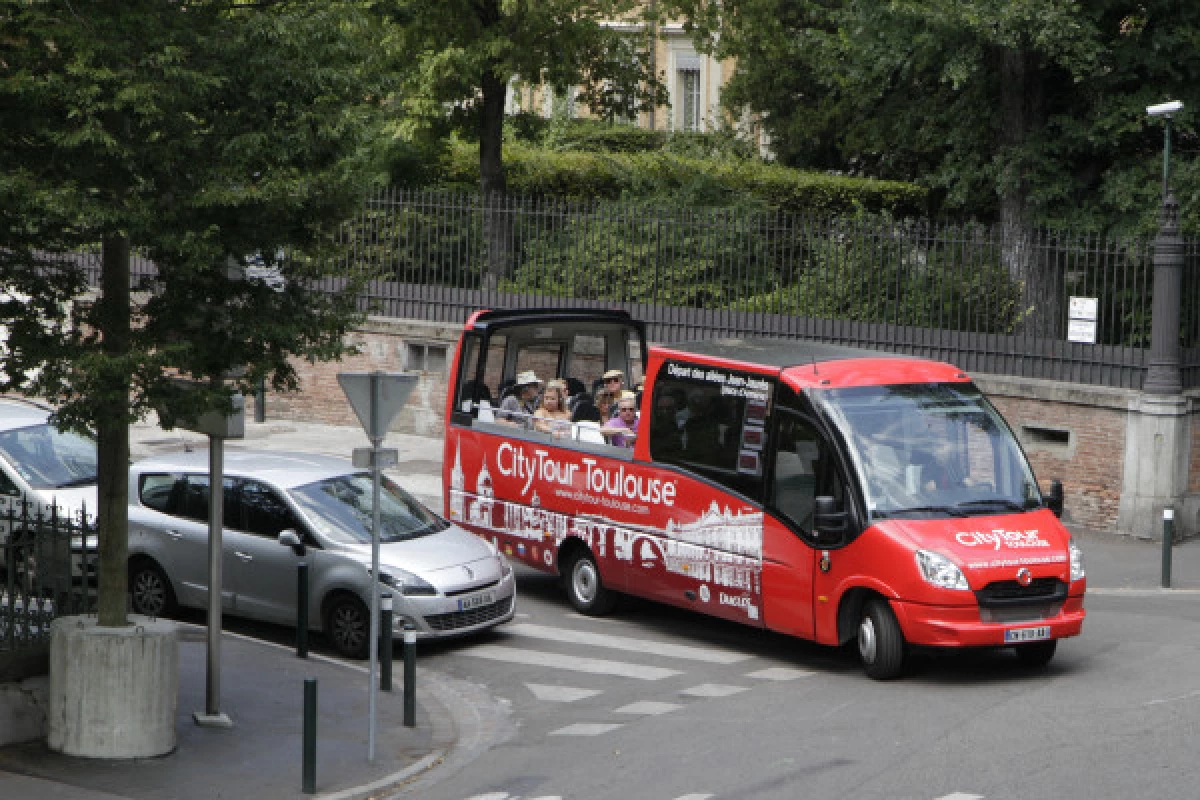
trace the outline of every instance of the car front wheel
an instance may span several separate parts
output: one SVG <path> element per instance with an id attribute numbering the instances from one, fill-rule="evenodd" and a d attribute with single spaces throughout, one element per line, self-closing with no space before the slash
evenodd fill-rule
<path id="1" fill-rule="evenodd" d="M 370 631 L 370 620 L 369 613 L 364 603 L 356 597 L 349 595 L 342 595 L 335 600 L 329 609 L 326 622 L 326 635 L 336 651 L 344 657 L 356 659 L 365 659 L 368 655 Z"/>

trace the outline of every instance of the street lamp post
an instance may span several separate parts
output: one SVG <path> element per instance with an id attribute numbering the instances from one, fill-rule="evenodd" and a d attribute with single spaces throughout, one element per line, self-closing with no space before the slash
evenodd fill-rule
<path id="1" fill-rule="evenodd" d="M 1178 100 L 1146 107 L 1146 112 L 1153 117 L 1164 117 L 1164 149 L 1162 205 L 1160 213 L 1160 230 L 1155 240 L 1153 261 L 1154 273 L 1151 318 L 1151 351 L 1143 390 L 1149 394 L 1164 395 L 1177 395 L 1182 393 L 1179 334 L 1182 272 L 1183 264 L 1183 243 L 1178 224 L 1178 205 L 1170 190 L 1170 148 L 1172 115 L 1183 109 L 1183 103 Z"/>

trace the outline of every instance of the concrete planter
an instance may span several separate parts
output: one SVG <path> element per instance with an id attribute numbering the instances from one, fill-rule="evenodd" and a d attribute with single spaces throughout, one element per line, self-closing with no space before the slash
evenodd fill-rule
<path id="1" fill-rule="evenodd" d="M 153 757 L 171 752 L 176 746 L 176 714 L 179 674 L 179 643 L 176 623 L 132 615 L 128 627 L 98 627 L 95 617 L 77 616 L 54 619 L 51 635 L 47 727 L 47 745 L 52 750 L 75 756 L 116 759 Z"/>

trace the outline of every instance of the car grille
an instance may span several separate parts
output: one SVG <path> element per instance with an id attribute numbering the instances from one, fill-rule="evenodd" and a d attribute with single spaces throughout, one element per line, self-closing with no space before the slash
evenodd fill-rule
<path id="1" fill-rule="evenodd" d="M 445 596 L 452 597 L 471 593 L 497 586 L 500 582 L 498 579 L 490 582 L 480 584 L 457 590 L 445 592 Z"/>
<path id="2" fill-rule="evenodd" d="M 513 596 L 502 599 L 490 605 L 474 608 L 469 610 L 430 615 L 424 618 L 428 626 L 434 631 L 449 631 L 476 626 L 503 617 L 508 614 L 512 607 Z"/>
<path id="3" fill-rule="evenodd" d="M 1055 578 L 1040 578 L 1032 581 L 1029 586 L 1022 586 L 1015 581 L 1000 581 L 992 582 L 976 593 L 978 603 L 981 608 L 1000 608 L 1061 602 L 1066 599 L 1068 586 L 1063 582 Z"/>

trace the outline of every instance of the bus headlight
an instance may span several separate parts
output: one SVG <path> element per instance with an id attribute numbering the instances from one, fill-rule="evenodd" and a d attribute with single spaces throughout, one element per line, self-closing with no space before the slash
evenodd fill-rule
<path id="1" fill-rule="evenodd" d="M 923 578 L 928 582 L 940 588 L 960 590 L 969 590 L 969 586 L 963 573 L 958 566 L 945 556 L 935 552 L 923 550 L 917 550 L 916 555 L 917 563 Z"/>
<path id="2" fill-rule="evenodd" d="M 1078 546 L 1071 537 L 1068 542 L 1070 561 L 1070 580 L 1073 582 L 1083 579 L 1086 575 L 1082 550 Z"/>

